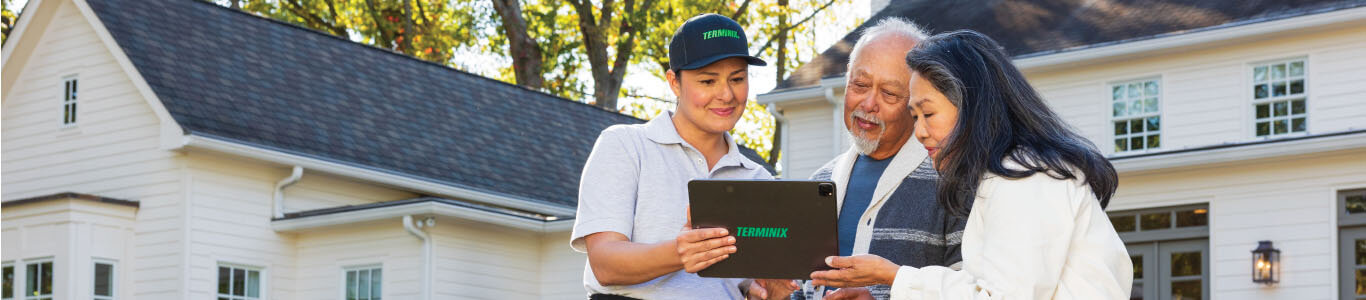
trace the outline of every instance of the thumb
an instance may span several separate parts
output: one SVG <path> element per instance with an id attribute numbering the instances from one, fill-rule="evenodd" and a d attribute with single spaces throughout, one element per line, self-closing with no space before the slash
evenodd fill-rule
<path id="1" fill-rule="evenodd" d="M 853 267 L 853 257 L 848 257 L 830 256 L 826 258 L 826 264 L 831 267 L 836 268 L 848 268 Z"/>

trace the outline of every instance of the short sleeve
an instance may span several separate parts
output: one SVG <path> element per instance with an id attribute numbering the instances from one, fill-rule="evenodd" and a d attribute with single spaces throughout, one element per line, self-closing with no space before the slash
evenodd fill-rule
<path id="1" fill-rule="evenodd" d="M 613 126 L 604 130 L 598 138 L 584 166 L 580 182 L 577 213 L 571 239 L 571 248 L 582 253 L 587 251 L 584 237 L 599 232 L 617 232 L 631 238 L 640 171 L 639 156 L 635 134 L 628 126 Z"/>

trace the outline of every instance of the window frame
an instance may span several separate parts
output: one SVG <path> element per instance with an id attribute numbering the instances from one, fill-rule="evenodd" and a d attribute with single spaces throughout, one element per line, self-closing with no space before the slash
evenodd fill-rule
<path id="1" fill-rule="evenodd" d="M 1129 232 L 1116 232 L 1125 243 L 1136 243 L 1188 239 L 1209 238 L 1211 220 L 1208 203 L 1195 204 L 1139 209 L 1107 212 L 1107 220 L 1114 217 L 1129 216 L 1135 216 L 1135 231 Z M 1170 228 L 1144 231 L 1141 227 L 1141 216 L 1145 214 L 1157 213 L 1158 212 L 1167 212 L 1172 216 Z M 1196 226 L 1178 227 L 1176 219 L 1177 212 L 1197 209 L 1205 209 L 1207 217 L 1206 225 Z"/>
<path id="2" fill-rule="evenodd" d="M 1246 115 L 1248 135 L 1254 139 L 1275 139 L 1308 135 L 1312 130 L 1311 104 L 1309 100 L 1312 98 L 1311 93 L 1310 58 L 1306 56 L 1293 56 L 1252 62 L 1247 64 L 1244 91 L 1248 100 Z M 1274 96 L 1274 92 L 1270 91 L 1274 86 L 1276 79 L 1272 79 L 1270 67 L 1279 64 L 1285 64 L 1287 68 L 1285 78 L 1287 94 L 1283 96 Z M 1289 95 L 1290 83 L 1297 78 L 1303 81 L 1303 93 L 1296 95 Z M 1303 74 L 1296 78 L 1289 75 L 1289 65 L 1297 61 L 1302 63 Z M 1274 122 L 1279 119 L 1284 119 L 1290 127 L 1286 133 L 1276 134 L 1274 130 Z M 1286 102 L 1287 116 L 1276 118 L 1274 111 L 1275 103 Z M 1263 83 L 1268 84 L 1268 97 L 1264 99 L 1258 99 L 1256 93 L 1256 87 Z M 1257 67 L 1268 67 L 1266 81 L 1257 81 L 1255 77 Z M 1258 136 L 1257 126 L 1260 120 L 1268 121 L 1268 135 Z M 1301 116 L 1304 118 L 1304 131 L 1300 132 L 1293 131 L 1293 120 Z M 1257 118 L 1257 105 L 1268 104 L 1268 118 Z M 1304 102 L 1304 111 L 1302 115 L 1293 114 L 1293 102 L 1298 100 Z"/>
<path id="3" fill-rule="evenodd" d="M 70 74 L 72 75 L 63 76 L 61 81 L 64 89 L 60 96 L 62 109 L 64 113 L 61 120 L 62 128 L 70 128 L 79 126 L 79 90 L 79 74 Z"/>
<path id="4" fill-rule="evenodd" d="M 91 296 L 93 300 L 114 300 L 118 298 L 118 264 L 116 260 L 99 258 L 92 258 L 91 267 L 92 265 Z M 109 289 L 110 295 L 106 296 L 102 295 L 97 295 L 95 286 L 98 285 L 96 272 L 98 272 L 98 265 L 105 264 L 110 266 L 109 283 Z"/>
<path id="5" fill-rule="evenodd" d="M 34 296 L 29 294 L 27 290 L 30 280 L 38 280 L 43 276 L 39 275 L 34 278 L 29 278 L 26 273 L 29 265 L 40 265 L 46 263 L 52 264 L 52 275 L 55 274 L 58 269 L 54 257 L 41 257 L 43 258 L 38 258 L 22 260 L 22 264 L 24 268 L 25 275 L 23 276 L 25 284 L 22 289 L 18 289 L 18 291 L 23 291 L 22 299 L 27 300 L 53 300 L 56 293 L 55 287 L 52 294 Z M 57 281 L 57 277 L 54 275 L 52 285 Z M 37 288 L 41 291 L 41 285 Z M 16 274 L 20 271 L 16 269 Z M 16 297 L 18 300 L 20 297 Z"/>
<path id="6" fill-rule="evenodd" d="M 368 264 L 347 266 L 342 268 L 341 277 L 341 299 L 347 299 L 347 292 L 351 289 L 348 277 L 351 272 L 365 271 L 370 271 L 372 275 L 370 279 L 373 280 L 373 271 L 378 270 L 382 274 L 383 274 L 383 265 L 378 263 L 374 264 Z M 381 292 L 379 298 L 383 299 L 383 275 L 381 274 L 380 282 Z M 372 295 L 364 300 L 369 300 L 375 298 Z"/>
<path id="7" fill-rule="evenodd" d="M 249 275 L 252 270 L 258 272 L 258 281 L 256 284 L 258 295 L 256 297 L 232 295 L 231 280 L 231 276 L 229 280 L 229 290 L 228 294 L 223 294 L 218 292 L 218 281 L 215 279 L 214 291 L 215 299 L 223 298 L 231 300 L 257 300 L 268 299 L 266 280 L 268 274 L 265 267 L 247 264 L 243 264 L 220 261 L 216 266 L 215 271 L 215 277 L 217 277 L 217 270 L 220 268 L 229 268 L 229 273 L 232 277 L 232 270 L 237 269 L 244 270 L 244 273 Z M 244 286 L 244 294 L 249 293 Z"/>
<path id="8" fill-rule="evenodd" d="M 1164 87 L 1163 75 L 1154 75 L 1140 78 L 1107 82 L 1105 91 L 1108 99 L 1106 108 L 1108 119 L 1106 130 L 1109 138 L 1106 144 L 1110 145 L 1109 150 L 1113 156 L 1124 156 L 1142 154 L 1163 150 L 1163 138 L 1165 134 L 1163 130 L 1166 126 L 1163 125 L 1166 89 Z M 1153 95 L 1141 95 L 1140 99 L 1155 97 L 1157 107 L 1155 112 L 1146 112 L 1134 115 L 1114 116 L 1114 105 L 1116 101 L 1113 96 L 1114 89 L 1119 86 L 1125 86 L 1136 83 L 1142 85 L 1152 81 L 1157 86 L 1157 93 Z M 1115 123 L 1120 121 L 1131 122 L 1136 119 L 1142 121 L 1156 116 L 1159 123 L 1157 131 L 1146 131 L 1146 122 L 1144 122 L 1145 130 L 1141 135 L 1135 135 L 1131 132 L 1126 132 L 1123 136 L 1128 139 L 1138 136 L 1144 137 L 1144 150 L 1131 150 L 1132 146 L 1127 146 L 1124 151 L 1119 151 L 1113 147 L 1115 140 L 1121 136 L 1115 132 Z M 1147 148 L 1149 137 L 1157 134 L 1158 147 Z M 1128 95 L 1126 87 L 1125 101 L 1129 101 Z"/>

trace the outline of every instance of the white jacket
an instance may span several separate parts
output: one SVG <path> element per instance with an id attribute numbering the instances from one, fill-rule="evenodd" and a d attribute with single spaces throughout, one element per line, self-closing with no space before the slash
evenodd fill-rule
<path id="1" fill-rule="evenodd" d="M 961 271 L 935 266 L 920 268 L 901 266 L 891 287 L 891 299 L 1129 299 L 1132 286 L 1133 274 L 1130 256 L 1089 186 L 1079 180 L 1059 180 L 1042 173 L 1019 179 L 1011 179 L 988 173 L 981 182 L 964 230 L 962 244 L 963 267 Z M 1006 160 L 1006 168 L 1020 168 L 1019 164 Z"/>

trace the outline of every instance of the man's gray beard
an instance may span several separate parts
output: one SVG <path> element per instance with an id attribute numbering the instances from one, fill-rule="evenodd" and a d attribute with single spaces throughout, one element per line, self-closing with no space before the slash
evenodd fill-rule
<path id="1" fill-rule="evenodd" d="M 867 156 L 877 149 L 880 143 L 880 139 L 886 134 L 886 127 L 885 122 L 883 122 L 875 116 L 861 111 L 856 111 L 851 115 L 851 119 L 856 116 L 871 121 L 877 122 L 879 126 L 879 132 L 876 138 L 870 140 L 853 133 L 853 129 L 846 127 L 846 133 L 852 143 L 854 148 L 859 154 Z M 851 120 L 851 126 L 857 126 L 856 121 Z"/>

